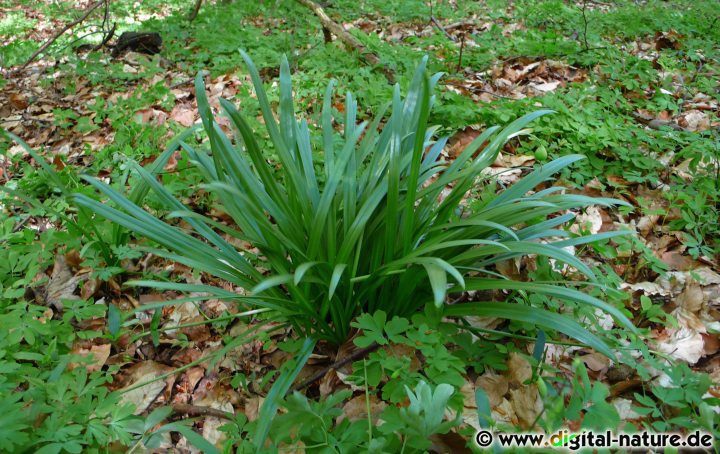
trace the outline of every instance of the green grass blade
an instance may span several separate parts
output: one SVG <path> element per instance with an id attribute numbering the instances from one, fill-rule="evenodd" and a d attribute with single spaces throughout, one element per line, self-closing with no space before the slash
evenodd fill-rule
<path id="1" fill-rule="evenodd" d="M 530 306 L 516 304 L 496 302 L 472 302 L 445 306 L 444 311 L 444 316 L 457 317 L 468 316 L 493 317 L 519 321 L 554 330 L 562 333 L 587 345 L 614 360 L 615 355 L 605 342 L 570 318 L 541 309 Z"/>
<path id="2" fill-rule="evenodd" d="M 267 395 L 258 415 L 258 424 L 256 429 L 254 441 L 257 453 L 264 452 L 264 445 L 268 435 L 270 427 L 279 406 L 279 400 L 283 398 L 289 390 L 293 382 L 304 366 L 312 353 L 316 341 L 307 338 L 304 342 L 303 346 L 292 363 L 280 375 Z"/>

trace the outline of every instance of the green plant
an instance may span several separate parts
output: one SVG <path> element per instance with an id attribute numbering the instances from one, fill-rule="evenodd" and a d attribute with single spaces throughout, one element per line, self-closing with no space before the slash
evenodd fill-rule
<path id="1" fill-rule="evenodd" d="M 231 102 L 220 101 L 236 132 L 235 145 L 215 122 L 200 77 L 196 81 L 196 94 L 211 153 L 183 145 L 206 179 L 204 186 L 237 225 L 227 226 L 186 208 L 145 169 L 135 166 L 143 181 L 154 190 L 170 212 L 164 222 L 112 188 L 89 176 L 85 179 L 119 206 L 118 210 L 79 193 L 75 202 L 167 249 L 145 248 L 251 291 L 251 295 L 240 295 L 210 286 L 154 281 L 135 281 L 132 285 L 187 291 L 195 291 L 261 308 L 268 320 L 292 327 L 298 336 L 340 344 L 348 337 L 354 317 L 383 310 L 389 316 L 409 316 L 425 306 L 435 317 L 477 315 L 507 318 L 534 324 L 569 335 L 611 356 L 612 352 L 602 339 L 570 318 L 537 307 L 501 302 L 474 302 L 444 306 L 448 291 L 501 289 L 543 294 L 550 298 L 585 303 L 609 313 L 630 329 L 632 325 L 618 309 L 578 290 L 550 283 L 513 281 L 500 278 L 491 270 L 495 263 L 528 254 L 544 255 L 569 265 L 591 278 L 595 276 L 585 264 L 561 248 L 623 234 L 617 231 L 588 237 L 570 237 L 568 232 L 555 228 L 570 219 L 571 215 L 547 218 L 555 213 L 596 203 L 613 206 L 617 201 L 561 193 L 559 186 L 527 194 L 555 173 L 583 157 L 573 154 L 540 166 L 515 185 L 466 214 L 464 197 L 477 184 L 480 171 L 493 162 L 506 140 L 526 133 L 525 125 L 549 111 L 540 111 L 524 116 L 503 129 L 490 127 L 451 163 L 436 160 L 448 139 L 433 140 L 434 129 L 426 125 L 434 98 L 431 93 L 440 76 L 427 76 L 424 62 L 418 67 L 404 102 L 396 86 L 389 116 L 381 129 L 382 113 L 370 124 L 356 124 L 357 104 L 349 93 L 346 102 L 343 136 L 336 136 L 332 113 L 332 83 L 326 92 L 322 114 L 320 146 L 323 160 L 318 162 L 307 121 L 295 118 L 288 61 L 284 59 L 280 72 L 279 124 L 275 119 L 257 71 L 248 56 L 244 54 L 278 163 L 269 163 L 255 133 Z M 274 409 L 274 399 L 283 395 L 304 362 L 300 361 L 278 380 L 265 404 Z M 215 229 L 258 247 L 258 255 L 235 249 Z M 195 236 L 172 224 L 181 217 L 194 230 Z M 309 357 L 313 341 L 305 343 L 299 357 Z M 440 196 L 449 185 L 453 188 L 445 198 Z M 267 277 L 260 267 L 271 270 Z M 447 274 L 456 282 L 448 284 Z"/>

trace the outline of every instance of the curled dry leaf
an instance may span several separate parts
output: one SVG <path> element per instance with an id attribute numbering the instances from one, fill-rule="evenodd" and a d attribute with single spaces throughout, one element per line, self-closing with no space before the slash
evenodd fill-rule
<path id="1" fill-rule="evenodd" d="M 687 285 L 681 294 L 677 298 L 674 303 L 679 307 L 691 313 L 699 312 L 703 308 L 704 296 L 701 286 L 696 283 L 692 283 Z"/>
<path id="2" fill-rule="evenodd" d="M 162 325 L 165 330 L 165 333 L 169 336 L 174 336 L 177 330 L 171 329 L 181 324 L 185 324 L 190 322 L 201 315 L 195 303 L 191 302 L 186 302 L 177 306 L 176 306 L 174 311 L 167 317 L 168 321 Z"/>
<path id="3" fill-rule="evenodd" d="M 699 110 L 692 110 L 685 113 L 678 120 L 678 124 L 682 127 L 690 131 L 695 132 L 704 131 L 710 128 L 710 121 L 707 113 Z"/>
<path id="4" fill-rule="evenodd" d="M 390 356 L 397 358 L 410 358 L 409 372 L 414 372 L 419 370 L 421 366 L 420 360 L 417 358 L 415 349 L 407 345 L 403 344 L 391 344 L 383 348 Z"/>
<path id="5" fill-rule="evenodd" d="M 497 424 L 507 424 L 518 425 L 518 418 L 515 414 L 513 407 L 509 400 L 505 398 L 503 398 L 502 402 L 497 406 L 493 408 L 491 415 L 492 420 Z M 477 420 L 477 414 L 475 414 L 475 420 Z"/>
<path id="6" fill-rule="evenodd" d="M 591 234 L 595 234 L 601 231 L 604 223 L 603 214 L 600 208 L 596 206 L 591 206 L 575 217 L 576 223 L 571 226 L 570 230 L 579 234 L 581 229 L 590 233 Z"/>

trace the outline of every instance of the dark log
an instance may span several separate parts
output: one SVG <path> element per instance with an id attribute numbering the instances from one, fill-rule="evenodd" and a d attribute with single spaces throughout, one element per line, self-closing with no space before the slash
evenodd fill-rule
<path id="1" fill-rule="evenodd" d="M 162 38 L 158 33 L 152 32 L 123 32 L 114 47 L 112 54 L 116 56 L 127 50 L 153 55 L 159 53 L 162 46 Z"/>

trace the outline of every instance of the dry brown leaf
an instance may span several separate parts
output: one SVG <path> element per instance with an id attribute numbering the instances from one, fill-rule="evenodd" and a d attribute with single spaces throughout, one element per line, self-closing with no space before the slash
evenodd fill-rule
<path id="1" fill-rule="evenodd" d="M 702 334 L 695 330 L 684 327 L 683 328 L 670 330 L 670 337 L 662 341 L 658 341 L 658 347 L 659 351 L 669 354 L 673 357 L 687 362 L 694 365 L 704 354 L 705 344 Z"/>
<path id="2" fill-rule="evenodd" d="M 500 153 L 493 165 L 497 167 L 516 168 L 516 167 L 531 166 L 535 161 L 535 157 L 531 155 L 517 155 L 504 153 Z"/>
<path id="3" fill-rule="evenodd" d="M 206 392 L 198 393 L 193 401 L 194 405 L 216 409 L 235 414 L 235 410 L 233 403 L 237 403 L 238 399 L 235 391 L 226 386 L 215 386 L 208 389 L 201 386 L 197 387 L 201 388 Z M 202 436 L 215 446 L 220 447 L 227 437 L 227 433 L 220 431 L 219 428 L 228 423 L 227 421 L 214 416 L 206 416 L 203 423 Z"/>
<path id="4" fill-rule="evenodd" d="M 559 81 L 554 81 L 550 82 L 547 82 L 539 84 L 531 84 L 530 87 L 543 93 L 547 93 L 548 92 L 553 91 L 559 86 L 561 82 Z"/>
<path id="5" fill-rule="evenodd" d="M 447 148 L 447 153 L 450 158 L 454 159 L 458 157 L 472 141 L 480 135 L 480 131 L 475 128 L 469 127 L 455 134 L 449 141 Z"/>
<path id="6" fill-rule="evenodd" d="M 54 307 L 59 310 L 63 309 L 62 300 L 75 300 L 79 298 L 74 294 L 81 279 L 80 277 L 74 276 L 67 264 L 64 255 L 56 255 L 56 258 L 51 277 L 47 285 L 45 301 L 49 305 Z"/>
<path id="7" fill-rule="evenodd" d="M 255 421 L 258 417 L 260 409 L 264 401 L 263 397 L 256 396 L 250 398 L 246 400 L 244 408 L 245 412 L 249 422 Z"/>
<path id="8" fill-rule="evenodd" d="M 619 415 L 621 421 L 639 419 L 640 415 L 634 411 L 633 407 L 635 404 L 632 400 L 623 398 L 617 398 L 612 401 Z"/>
<path id="9" fill-rule="evenodd" d="M 12 107 L 18 110 L 23 110 L 27 108 L 29 104 L 25 96 L 19 93 L 11 93 L 8 97 L 9 102 Z"/>
<path id="10" fill-rule="evenodd" d="M 175 106 L 172 110 L 170 114 L 170 118 L 178 123 L 183 126 L 188 127 L 193 126 L 195 119 L 195 114 L 196 110 L 179 104 Z"/>
<path id="11" fill-rule="evenodd" d="M 704 295 L 701 286 L 696 283 L 692 283 L 687 285 L 681 294 L 675 299 L 675 304 L 680 307 L 689 312 L 696 313 L 700 311 L 703 307 Z"/>
<path id="12" fill-rule="evenodd" d="M 603 217 L 601 209 L 596 206 L 590 206 L 582 213 L 576 215 L 576 223 L 571 226 L 570 230 L 575 233 L 579 233 L 581 228 L 591 234 L 595 234 L 601 231 L 603 224 Z"/>
<path id="13" fill-rule="evenodd" d="M 510 383 L 517 385 L 521 385 L 532 377 L 532 367 L 526 358 L 518 352 L 511 352 L 506 363 L 508 367 L 508 373 L 507 373 Z"/>
<path id="14" fill-rule="evenodd" d="M 416 357 L 416 349 L 404 344 L 391 344 L 383 348 L 388 354 L 388 355 L 393 357 L 402 359 L 405 358 L 410 358 L 410 363 L 408 371 L 413 372 L 418 371 L 421 366 L 420 360 Z"/>
<path id="15" fill-rule="evenodd" d="M 581 359 L 590 370 L 597 372 L 603 371 L 608 369 L 610 365 L 610 359 L 599 353 L 595 352 L 582 356 Z"/>
<path id="16" fill-rule="evenodd" d="M 86 370 L 90 373 L 101 369 L 109 357 L 111 349 L 111 344 L 107 343 L 108 344 L 94 345 L 90 346 L 89 348 L 83 347 L 79 344 L 73 347 L 70 353 L 75 355 L 86 356 L 91 356 L 91 363 L 83 363 L 73 362 L 69 363 L 68 368 L 72 370 L 77 367 L 85 366 Z"/>
<path id="17" fill-rule="evenodd" d="M 678 120 L 678 124 L 689 131 L 695 132 L 704 131 L 710 128 L 710 120 L 707 113 L 699 110 L 693 110 L 684 113 Z"/>
<path id="18" fill-rule="evenodd" d="M 378 399 L 375 394 L 370 394 L 367 399 L 363 393 L 347 401 L 343 406 L 341 415 L 337 419 L 338 424 L 345 418 L 352 422 L 368 418 L 368 403 L 370 408 L 370 416 L 373 424 L 377 424 L 382 413 L 388 404 Z"/>
<path id="19" fill-rule="evenodd" d="M 689 271 L 700 267 L 701 263 L 684 254 L 682 251 L 675 250 L 673 251 L 666 251 L 661 256 L 661 260 L 666 264 L 670 270 L 679 271 Z"/>
<path id="20" fill-rule="evenodd" d="M 128 377 L 128 384 L 121 391 L 121 401 L 124 403 L 130 403 L 134 404 L 136 409 L 134 413 L 137 415 L 143 413 L 152 403 L 157 401 L 160 395 L 174 380 L 173 376 L 168 377 L 166 381 L 158 378 L 167 373 L 173 371 L 172 367 L 153 361 L 144 361 L 135 364 L 127 371 Z M 137 385 L 143 385 L 137 388 L 133 388 Z"/>
<path id="21" fill-rule="evenodd" d="M 516 389 L 509 390 L 510 400 L 513 410 L 521 425 L 527 428 L 533 424 L 543 408 L 542 400 L 539 395 L 536 385 L 526 385 Z"/>
<path id="22" fill-rule="evenodd" d="M 508 391 L 509 387 L 509 381 L 507 377 L 491 372 L 485 372 L 482 376 L 478 377 L 475 383 L 475 387 L 483 388 L 488 398 L 491 408 L 493 408 L 501 404 L 503 398 Z M 473 403 L 474 401 L 474 392 L 473 394 Z"/>

